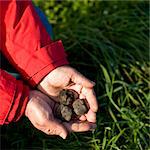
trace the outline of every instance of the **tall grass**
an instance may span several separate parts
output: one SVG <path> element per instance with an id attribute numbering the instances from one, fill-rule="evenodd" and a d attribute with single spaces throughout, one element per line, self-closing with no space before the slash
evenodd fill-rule
<path id="1" fill-rule="evenodd" d="M 91 133 L 92 132 L 80 133 L 72 133 L 65 141 L 57 137 L 47 136 L 33 128 L 31 124 L 25 118 L 17 124 L 13 124 L 7 127 L 3 127 L 1 137 L 9 144 L 8 148 L 21 149 L 67 149 L 71 150 L 82 149 L 107 150 L 146 150 L 150 149 L 150 96 L 150 87 L 149 85 L 150 81 L 149 74 L 150 70 L 149 53 L 149 5 L 148 1 L 89 1 L 85 0 L 81 1 L 77 0 L 78 1 L 48 1 L 44 2 L 39 0 L 35 0 L 35 3 L 45 12 L 53 26 L 55 35 L 55 39 L 62 39 L 71 65 L 76 68 L 90 79 L 96 82 L 95 90 L 97 95 L 97 99 L 99 103 L 99 110 L 97 114 L 97 129 Z"/>

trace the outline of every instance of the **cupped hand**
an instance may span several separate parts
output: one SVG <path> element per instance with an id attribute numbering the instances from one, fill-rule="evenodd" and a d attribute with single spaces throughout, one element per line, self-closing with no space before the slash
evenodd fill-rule
<path id="1" fill-rule="evenodd" d="M 42 80 L 38 86 L 39 91 L 40 90 L 49 96 L 53 99 L 57 101 L 58 101 L 58 97 L 59 93 L 62 89 L 71 89 L 75 91 L 79 94 L 79 98 L 84 99 L 86 99 L 89 105 L 89 110 L 87 114 L 81 116 L 80 119 L 81 120 L 83 121 L 88 120 L 86 121 L 95 123 L 96 121 L 96 113 L 98 109 L 98 106 L 95 94 L 93 87 L 94 87 L 95 83 L 91 81 L 85 77 L 80 73 L 73 68 L 69 66 L 62 66 L 57 68 L 52 71 Z"/>
<path id="2" fill-rule="evenodd" d="M 62 122 L 54 116 L 55 109 L 58 104 L 51 99 L 47 96 L 39 91 L 33 90 L 35 91 L 30 91 L 29 102 L 28 102 L 26 107 L 25 114 L 29 119 L 34 126 L 35 127 L 45 133 L 49 135 L 58 135 L 64 139 L 67 137 L 68 131 L 71 132 L 79 132 L 88 131 L 96 127 L 95 126 L 95 125 L 91 123 L 85 122 L 71 122 L 73 123 Z"/>

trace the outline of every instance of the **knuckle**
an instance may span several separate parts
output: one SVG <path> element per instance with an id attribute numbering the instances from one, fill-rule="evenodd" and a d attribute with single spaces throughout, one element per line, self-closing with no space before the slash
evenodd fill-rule
<path id="1" fill-rule="evenodd" d="M 57 133 L 56 129 L 52 128 L 54 129 L 47 129 L 45 132 L 46 134 L 51 135 L 57 135 Z"/>
<path id="2" fill-rule="evenodd" d="M 40 118 L 42 119 L 38 120 L 37 124 L 40 126 L 45 126 L 47 123 L 49 121 L 45 118 Z"/>
<path id="3" fill-rule="evenodd" d="M 78 132 L 79 130 L 79 124 L 75 123 L 73 123 L 72 126 L 72 130 Z"/>

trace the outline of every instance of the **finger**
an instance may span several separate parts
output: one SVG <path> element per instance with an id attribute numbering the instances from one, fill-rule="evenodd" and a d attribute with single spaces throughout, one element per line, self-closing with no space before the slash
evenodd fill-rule
<path id="1" fill-rule="evenodd" d="M 76 97 L 78 98 L 79 97 L 80 99 L 86 99 L 85 95 L 83 95 L 81 92 L 82 91 L 82 88 L 83 86 L 80 85 L 79 84 L 75 84 L 68 87 L 66 89 L 72 90 L 75 91 L 74 94 L 77 94 L 77 96 Z M 78 96 L 79 95 L 79 96 Z"/>
<path id="2" fill-rule="evenodd" d="M 74 71 L 71 77 L 72 82 L 75 82 L 73 83 L 79 84 L 83 86 L 88 88 L 92 88 L 95 84 L 95 83 L 91 81 L 78 72 L 76 71 Z"/>
<path id="3" fill-rule="evenodd" d="M 82 92 L 83 95 L 85 95 L 86 99 L 87 100 L 90 107 L 93 112 L 97 112 L 98 108 L 98 104 L 96 98 L 95 93 L 93 89 L 85 88 L 83 87 L 81 92 Z"/>
<path id="4" fill-rule="evenodd" d="M 79 96 L 80 99 L 86 99 L 86 96 L 81 93 Z"/>
<path id="5" fill-rule="evenodd" d="M 66 89 L 70 89 L 75 91 L 79 94 L 80 94 L 82 89 L 82 85 L 77 84 L 73 84 L 75 85 L 72 85 L 66 88 Z"/>
<path id="6" fill-rule="evenodd" d="M 87 122 L 81 122 L 77 123 L 79 122 L 71 123 L 64 122 L 64 124 L 68 131 L 73 132 L 83 132 L 88 131 L 92 129 L 95 129 L 96 128 L 96 124 L 91 123 Z"/>
<path id="7" fill-rule="evenodd" d="M 49 121 L 48 125 L 47 126 L 46 134 L 51 135 L 58 135 L 64 139 L 66 139 L 67 135 L 68 134 L 66 129 L 64 125 L 60 123 L 56 120 L 52 120 L 54 121 Z"/>
<path id="8" fill-rule="evenodd" d="M 83 115 L 79 118 L 79 120 L 84 121 L 86 121 L 86 117 L 87 116 Z"/>
<path id="9" fill-rule="evenodd" d="M 85 114 L 87 121 L 94 123 L 96 123 L 96 114 L 97 113 L 93 112 L 90 108 L 87 114 Z"/>

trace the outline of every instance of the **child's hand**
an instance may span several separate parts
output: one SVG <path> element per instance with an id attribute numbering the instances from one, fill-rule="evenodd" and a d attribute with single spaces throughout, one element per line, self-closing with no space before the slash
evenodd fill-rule
<path id="1" fill-rule="evenodd" d="M 58 101 L 58 97 L 59 93 L 62 89 L 72 89 L 76 91 L 79 95 L 79 98 L 85 98 L 88 102 L 90 108 L 87 114 L 80 117 L 80 120 L 84 121 L 87 120 L 87 121 L 95 123 L 96 121 L 96 114 L 98 107 L 98 106 L 95 94 L 93 89 L 94 83 L 86 78 L 84 76 L 74 69 L 68 66 L 62 66 L 55 69 L 51 72 L 42 80 L 38 86 L 39 91 L 40 90 L 52 98 L 56 101 Z"/>

